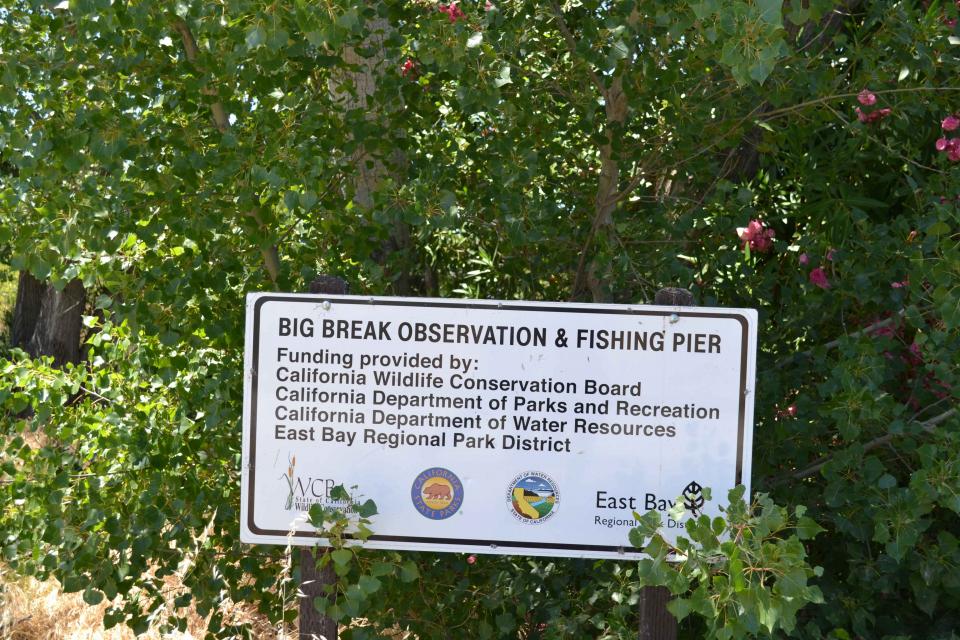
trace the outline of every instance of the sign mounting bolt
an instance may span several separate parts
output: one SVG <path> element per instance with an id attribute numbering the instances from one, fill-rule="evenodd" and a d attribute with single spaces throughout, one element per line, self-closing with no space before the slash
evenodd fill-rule
<path id="1" fill-rule="evenodd" d="M 669 317 L 669 322 L 672 324 L 677 323 L 679 320 L 679 315 L 675 313 L 671 313 Z"/>
<path id="2" fill-rule="evenodd" d="M 321 305 L 322 307 L 325 311 L 329 311 L 331 307 L 331 302 L 328 300 L 324 300 Z"/>

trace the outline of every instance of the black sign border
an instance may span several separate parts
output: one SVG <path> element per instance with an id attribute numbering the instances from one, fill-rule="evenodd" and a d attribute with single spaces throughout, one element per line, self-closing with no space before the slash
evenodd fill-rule
<path id="1" fill-rule="evenodd" d="M 691 311 L 686 307 L 674 310 L 650 310 L 641 306 L 617 309 L 599 305 L 587 306 L 519 304 L 503 301 L 469 301 L 429 299 L 417 300 L 382 297 L 366 298 L 357 296 L 311 295 L 265 295 L 258 298 L 254 306 L 251 382 L 250 431 L 250 458 L 247 464 L 248 483 L 247 528 L 253 534 L 286 538 L 291 535 L 290 531 L 262 529 L 254 523 L 254 508 L 256 457 L 256 428 L 260 331 L 260 308 L 268 302 L 292 302 L 316 305 L 328 301 L 340 304 L 405 307 L 441 307 L 448 308 L 626 315 L 665 317 L 675 314 L 679 317 L 695 317 L 737 320 L 741 326 L 740 387 L 735 485 L 742 485 L 749 334 L 749 324 L 746 317 L 737 313 L 715 313 Z M 593 545 L 474 539 L 459 539 L 409 536 L 373 535 L 367 539 L 374 541 L 439 545 L 452 545 L 515 548 L 521 551 L 526 549 L 578 551 L 598 551 L 623 554 L 627 550 L 625 546 Z M 294 537 L 323 539 L 322 534 L 295 530 Z M 348 533 L 345 538 L 354 538 Z"/>

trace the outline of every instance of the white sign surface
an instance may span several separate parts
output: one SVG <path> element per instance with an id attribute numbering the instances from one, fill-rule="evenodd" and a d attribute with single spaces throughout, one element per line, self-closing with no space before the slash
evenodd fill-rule
<path id="1" fill-rule="evenodd" d="M 378 506 L 367 546 L 379 548 L 606 558 L 639 557 L 627 539 L 635 511 L 660 510 L 668 539 L 684 529 L 666 513 L 679 495 L 691 507 L 714 516 L 730 488 L 750 481 L 757 312 L 747 309 L 684 308 L 250 293 L 247 300 L 243 440 L 241 538 L 244 542 L 323 544 L 303 515 L 313 503 L 333 506 L 329 490 L 341 484 Z M 701 487 L 710 487 L 715 501 L 700 505 Z"/>

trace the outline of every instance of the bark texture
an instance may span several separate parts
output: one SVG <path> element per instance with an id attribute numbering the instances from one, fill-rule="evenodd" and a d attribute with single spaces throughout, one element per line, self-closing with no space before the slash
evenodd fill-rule
<path id="1" fill-rule="evenodd" d="M 300 590 L 303 595 L 300 601 L 299 640 L 338 640 L 338 625 L 334 620 L 320 613 L 313 603 L 316 598 L 329 598 L 335 589 L 336 579 L 332 561 L 320 570 L 316 565 L 320 556 L 329 552 L 329 549 L 312 549 L 308 547 L 301 549 L 301 579 Z"/>
<path id="2" fill-rule="evenodd" d="M 387 70 L 387 62 L 385 42 L 393 28 L 385 18 L 377 18 L 366 23 L 370 33 L 358 49 L 371 54 L 366 56 L 360 54 L 357 47 L 345 47 L 341 54 L 348 67 L 331 78 L 328 83 L 328 90 L 335 101 L 340 104 L 347 119 L 355 117 L 359 114 L 370 123 L 385 131 L 390 127 L 388 116 L 372 98 L 378 89 L 378 81 Z M 358 140 L 349 158 L 354 169 L 353 188 L 353 201 L 361 211 L 370 211 L 374 206 L 374 194 L 388 180 L 398 178 L 385 162 L 382 155 L 372 152 L 363 140 Z M 389 240 L 373 258 L 382 264 L 390 253 L 411 250 L 410 228 L 398 215 L 394 218 Z M 395 293 L 408 296 L 412 290 L 411 278 L 407 269 L 403 269 L 394 276 Z M 407 162 L 401 151 L 395 149 L 387 158 L 394 168 L 402 167 Z"/>
<path id="3" fill-rule="evenodd" d="M 61 291 L 52 285 L 41 282 L 25 271 L 20 273 L 17 297 L 11 329 L 11 341 L 13 346 L 23 349 L 33 357 L 52 356 L 56 367 L 61 367 L 68 363 L 78 363 L 80 359 L 80 339 L 82 324 L 82 316 L 86 300 L 86 293 L 81 281 L 73 279 Z"/>

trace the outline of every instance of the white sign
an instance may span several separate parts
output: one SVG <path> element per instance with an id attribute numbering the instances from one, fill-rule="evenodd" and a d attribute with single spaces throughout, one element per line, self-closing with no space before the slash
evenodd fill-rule
<path id="1" fill-rule="evenodd" d="M 668 539 L 685 526 L 667 516 L 672 503 L 683 494 L 688 507 L 716 516 L 728 490 L 750 480 L 756 329 L 755 310 L 269 294 L 247 295 L 241 532 L 243 542 L 287 544 L 324 544 L 303 516 L 313 503 L 331 506 L 330 489 L 340 484 L 377 503 L 370 548 L 609 558 L 640 557 L 627 540 L 634 512 L 661 511 Z M 710 487 L 715 500 L 702 505 L 702 487 Z"/>

